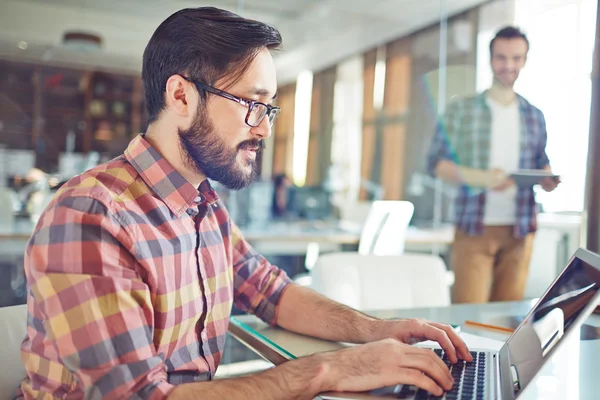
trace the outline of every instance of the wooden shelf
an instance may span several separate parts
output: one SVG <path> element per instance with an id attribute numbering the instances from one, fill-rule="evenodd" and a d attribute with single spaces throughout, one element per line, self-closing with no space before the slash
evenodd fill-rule
<path id="1" fill-rule="evenodd" d="M 62 88 L 43 89 L 43 96 L 54 96 L 64 98 L 76 98 L 78 97 L 83 98 L 84 94 L 77 88 L 61 87 Z"/>
<path id="2" fill-rule="evenodd" d="M 122 116 L 118 116 L 113 114 L 105 114 L 107 115 L 99 116 L 91 116 L 90 119 L 94 122 L 104 121 L 113 122 L 130 122 L 131 120 L 131 115 L 126 114 Z"/>
<path id="3" fill-rule="evenodd" d="M 65 136 L 68 130 L 74 130 L 77 135 L 76 149 L 83 152 L 96 151 L 107 152 L 109 156 L 114 156 L 117 151 L 122 151 L 121 143 L 99 142 L 93 136 L 103 120 L 109 123 L 115 137 L 114 141 L 128 142 L 130 136 L 146 126 L 147 117 L 144 112 L 144 99 L 141 78 L 136 76 L 87 70 L 68 67 L 51 67 L 44 65 L 0 60 L 0 95 L 5 98 L 4 103 L 10 104 L 15 109 L 5 108 L 3 115 L 6 129 L 0 133 L 0 141 L 5 137 L 11 136 L 10 143 L 17 143 L 16 137 L 20 137 L 19 142 L 29 143 L 29 149 L 35 149 L 37 139 L 43 136 L 48 143 L 62 143 L 59 148 L 64 147 Z M 49 168 L 49 173 L 58 163 L 58 148 L 48 148 L 44 156 L 38 158 L 38 167 Z M 105 115 L 91 115 L 90 108 L 91 102 L 100 100 L 104 103 Z M 114 106 L 124 110 L 123 115 L 113 113 Z M 126 126 L 127 132 L 122 134 Z M 116 102 L 123 103 L 116 106 Z M 116 134 L 117 127 L 120 134 Z"/>
<path id="4" fill-rule="evenodd" d="M 27 82 L 9 83 L 4 82 L 0 83 L 0 91 L 13 91 L 24 93 L 26 89 L 31 91 L 31 95 L 33 96 L 33 91 L 35 87 L 36 86 L 31 83 Z"/>
<path id="5" fill-rule="evenodd" d="M 33 104 L 16 104 L 15 106 L 17 107 L 22 111 L 26 113 L 30 114 L 33 112 L 34 106 Z"/>
<path id="6" fill-rule="evenodd" d="M 109 93 L 100 96 L 95 94 L 92 100 L 100 100 L 114 102 L 118 101 L 121 102 L 131 102 L 133 97 L 133 93 Z"/>

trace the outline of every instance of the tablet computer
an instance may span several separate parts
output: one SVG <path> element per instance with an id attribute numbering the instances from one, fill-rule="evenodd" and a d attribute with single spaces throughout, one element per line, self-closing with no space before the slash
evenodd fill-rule
<path id="1" fill-rule="evenodd" d="M 552 178 L 558 180 L 560 176 L 545 170 L 519 170 L 510 174 L 510 178 L 514 180 L 516 185 L 520 187 L 530 187 L 540 183 L 546 178 Z"/>

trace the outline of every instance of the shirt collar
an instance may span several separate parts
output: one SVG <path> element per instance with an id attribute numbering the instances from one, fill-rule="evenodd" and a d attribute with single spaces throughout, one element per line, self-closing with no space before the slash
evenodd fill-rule
<path id="1" fill-rule="evenodd" d="M 476 101 L 481 105 L 485 107 L 489 107 L 488 106 L 486 99 L 487 94 L 487 90 L 481 92 L 475 96 Z M 526 99 L 517 93 L 516 94 L 516 98 L 518 105 L 519 109 L 522 110 L 527 107 L 528 103 Z"/>
<path id="2" fill-rule="evenodd" d="M 174 168 L 142 135 L 137 135 L 130 143 L 124 153 L 126 158 L 145 182 L 167 205 L 173 211 L 179 214 L 184 213 L 188 208 L 195 207 L 199 204 L 206 202 L 213 204 L 218 200 L 218 196 L 210 184 L 208 180 L 204 180 L 197 189 L 178 172 Z"/>

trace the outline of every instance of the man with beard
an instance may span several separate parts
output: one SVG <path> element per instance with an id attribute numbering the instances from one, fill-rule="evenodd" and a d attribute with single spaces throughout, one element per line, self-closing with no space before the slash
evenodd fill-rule
<path id="1" fill-rule="evenodd" d="M 491 67 L 494 75 L 492 87 L 477 96 L 457 101 L 450 105 L 436 132 L 429 155 L 428 166 L 430 173 L 449 182 L 459 184 L 460 188 L 455 207 L 456 232 L 450 261 L 455 274 L 452 297 L 454 303 L 481 303 L 489 301 L 521 300 L 524 294 L 535 231 L 537 210 L 533 187 L 517 187 L 507 174 L 520 169 L 550 170 L 549 160 L 545 150 L 547 139 L 546 126 L 543 113 L 514 91 L 514 85 L 526 61 L 529 45 L 527 37 L 517 28 L 505 27 L 497 32 L 490 44 Z M 543 190 L 552 191 L 558 186 L 558 180 L 547 178 L 542 183 Z"/>
<path id="2" fill-rule="evenodd" d="M 156 30 L 145 49 L 142 72 L 150 122 L 147 132 L 133 139 L 122 156 L 82 174 L 64 185 L 45 211 L 28 245 L 25 266 L 30 289 L 28 295 L 28 331 L 21 350 L 27 376 L 20 386 L 20 396 L 34 398 L 265 399 L 313 398 L 318 392 L 330 390 L 360 391 L 400 383 L 411 383 L 437 394 L 453 385 L 446 365 L 431 351 L 407 345 L 412 338 L 426 338 L 438 341 L 453 361 L 472 359 L 464 343 L 449 326 L 420 320 L 377 320 L 295 285 L 247 244 L 206 178 L 213 179 L 234 190 L 250 185 L 256 174 L 256 158 L 280 109 L 272 105 L 277 87 L 272 53 L 281 43 L 280 33 L 272 27 L 214 8 L 183 9 L 166 19 Z M 269 323 L 299 333 L 330 340 L 365 344 L 340 351 L 301 358 L 249 377 L 212 381 L 222 356 L 232 303 Z"/>

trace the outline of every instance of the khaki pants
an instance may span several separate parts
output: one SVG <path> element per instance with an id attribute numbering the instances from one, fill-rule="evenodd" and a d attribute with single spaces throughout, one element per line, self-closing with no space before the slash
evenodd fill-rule
<path id="1" fill-rule="evenodd" d="M 513 237 L 513 226 L 487 226 L 482 236 L 469 236 L 464 232 L 457 229 L 454 242 L 452 246 L 451 263 L 455 276 L 455 283 L 452 290 L 453 303 L 484 303 L 490 301 L 501 301 L 522 300 L 526 284 L 534 237 L 533 233 L 519 239 Z"/>

